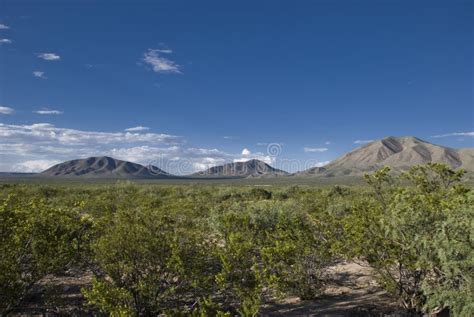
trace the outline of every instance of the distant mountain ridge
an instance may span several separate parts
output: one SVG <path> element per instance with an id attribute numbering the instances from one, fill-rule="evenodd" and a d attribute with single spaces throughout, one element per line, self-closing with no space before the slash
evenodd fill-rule
<path id="1" fill-rule="evenodd" d="M 374 141 L 353 150 L 332 161 L 328 164 L 322 167 L 316 167 L 294 174 L 298 176 L 344 176 L 361 175 L 365 173 L 373 171 L 383 166 L 388 166 L 397 171 L 401 171 L 406 170 L 415 165 L 424 164 L 431 162 L 444 163 L 454 168 L 463 168 L 474 173 L 474 148 L 456 149 L 433 144 L 414 137 L 409 136 L 407 137 L 387 137 L 381 140 Z"/>
<path id="2" fill-rule="evenodd" d="M 263 177 L 282 176 L 290 174 L 285 171 L 278 169 L 274 168 L 268 164 L 260 160 L 252 159 L 252 160 L 241 162 L 228 163 L 223 165 L 217 166 L 212 167 L 204 171 L 199 172 L 191 175 L 193 177 L 207 177 L 211 178 L 216 177 L 237 177 L 241 178 L 258 177 Z"/>
<path id="3" fill-rule="evenodd" d="M 154 166 L 146 167 L 142 165 L 105 156 L 100 157 L 92 157 L 84 159 L 79 159 L 68 161 L 55 165 L 40 173 L 39 176 L 54 177 L 72 177 L 95 178 L 167 178 L 173 176 Z"/>
<path id="4" fill-rule="evenodd" d="M 455 149 L 433 144 L 414 137 L 389 137 L 366 144 L 343 155 L 324 166 L 311 168 L 291 175 L 297 177 L 323 177 L 360 176 L 366 173 L 371 172 L 383 166 L 389 166 L 396 171 L 404 171 L 415 165 L 424 164 L 431 162 L 445 163 L 454 168 L 463 168 L 469 172 L 474 173 L 474 148 Z M 258 178 L 284 176 L 289 176 L 288 172 L 275 168 L 262 161 L 254 159 L 244 162 L 235 162 L 213 167 L 187 176 L 174 176 L 154 166 L 145 166 L 138 164 L 103 156 L 68 161 L 53 166 L 36 175 L 46 177 L 71 177 L 94 178 L 154 179 L 179 178 Z"/>

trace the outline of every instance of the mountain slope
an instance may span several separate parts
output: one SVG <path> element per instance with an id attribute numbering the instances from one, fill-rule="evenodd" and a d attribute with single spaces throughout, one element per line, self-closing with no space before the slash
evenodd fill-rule
<path id="1" fill-rule="evenodd" d="M 474 171 L 474 149 L 462 149 L 458 150 L 433 144 L 414 137 L 389 137 L 372 142 L 354 150 L 342 156 L 322 167 L 316 167 L 296 174 L 302 176 L 309 175 L 332 176 L 360 175 L 377 169 L 383 166 L 389 166 L 398 171 L 406 170 L 415 165 L 424 164 L 431 162 L 445 163 L 454 168 L 458 168 L 462 167 L 468 171 Z"/>
<path id="2" fill-rule="evenodd" d="M 246 177 L 263 177 L 276 176 L 287 175 L 288 173 L 284 171 L 274 168 L 264 162 L 259 160 L 254 159 L 244 162 L 239 162 L 229 163 L 224 165 L 212 167 L 204 171 L 199 172 L 191 175 L 191 177 L 207 177 L 211 178 L 216 177 L 216 178 L 223 177 L 237 177 L 241 178 Z"/>
<path id="3" fill-rule="evenodd" d="M 172 176 L 167 173 L 154 166 L 146 167 L 139 164 L 120 160 L 105 156 L 101 157 L 92 157 L 85 159 L 78 159 L 65 162 L 55 165 L 44 171 L 39 174 L 40 176 L 53 177 L 72 177 L 95 178 L 166 178 Z"/>

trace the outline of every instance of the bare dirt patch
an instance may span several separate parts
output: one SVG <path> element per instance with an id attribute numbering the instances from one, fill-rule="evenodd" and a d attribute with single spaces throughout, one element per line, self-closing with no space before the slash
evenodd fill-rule
<path id="1" fill-rule="evenodd" d="M 29 296 L 27 296 L 16 310 L 14 314 L 16 316 L 70 316 L 72 315 L 77 316 L 92 315 L 93 313 L 83 306 L 84 298 L 80 289 L 91 285 L 93 274 L 90 272 L 68 272 L 60 276 L 49 275 L 44 278 L 33 287 Z"/>
<path id="2" fill-rule="evenodd" d="M 344 262 L 339 262 L 327 268 L 324 273 L 324 277 L 326 285 L 324 293 L 321 297 L 313 300 L 301 300 L 297 297 L 289 297 L 280 302 L 267 305 L 261 313 L 265 316 L 408 316 L 402 312 L 397 307 L 396 300 L 392 297 L 378 285 L 374 277 L 374 273 L 370 266 L 364 263 Z"/>
<path id="3" fill-rule="evenodd" d="M 288 297 L 281 301 L 265 305 L 262 311 L 261 316 L 389 316 L 394 317 L 409 316 L 398 308 L 395 299 L 381 289 L 374 278 L 374 273 L 370 266 L 364 263 L 344 262 L 339 262 L 325 269 L 324 278 L 326 287 L 323 295 L 313 300 L 302 300 L 297 297 Z M 30 295 L 24 301 L 14 315 L 19 316 L 56 316 L 61 315 L 92 316 L 98 312 L 91 311 L 84 307 L 84 299 L 81 293 L 81 288 L 90 286 L 93 276 L 91 272 L 70 272 L 62 276 L 48 276 L 35 285 Z"/>

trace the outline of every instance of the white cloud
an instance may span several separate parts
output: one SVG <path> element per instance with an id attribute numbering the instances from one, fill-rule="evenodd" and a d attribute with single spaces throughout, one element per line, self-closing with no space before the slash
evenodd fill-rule
<path id="1" fill-rule="evenodd" d="M 176 144 L 182 142 L 182 137 L 164 134 L 148 133 L 114 132 L 108 132 L 86 131 L 64 128 L 59 128 L 47 123 L 40 123 L 29 125 L 13 125 L 0 123 L 0 138 L 4 138 L 10 140 L 11 142 L 22 141 L 26 143 L 31 142 L 39 142 L 56 145 L 103 145 L 137 143 L 162 144 Z"/>
<path id="2" fill-rule="evenodd" d="M 203 160 L 199 162 L 195 162 L 191 165 L 194 172 L 207 170 L 208 169 L 212 167 L 225 164 L 226 162 L 225 160 L 212 158 L 204 158 Z"/>
<path id="3" fill-rule="evenodd" d="M 264 155 L 266 154 L 260 152 L 252 153 L 249 149 L 245 148 L 244 148 L 241 153 L 240 157 L 234 157 L 232 161 L 235 162 L 243 162 L 248 161 L 254 159 L 262 161 L 268 164 L 271 164 L 275 162 L 276 158 L 272 156 L 268 155 Z"/>
<path id="4" fill-rule="evenodd" d="M 156 51 L 160 53 L 169 54 L 170 54 L 174 52 L 170 49 L 156 49 Z"/>
<path id="5" fill-rule="evenodd" d="M 188 147 L 184 147 L 185 141 L 182 137 L 165 134 L 152 133 L 87 131 L 57 127 L 48 123 L 38 123 L 30 125 L 14 125 L 0 123 L 0 171 L 36 171 L 42 169 L 47 164 L 41 165 L 32 162 L 45 161 L 60 162 L 72 159 L 106 155 L 147 165 L 152 164 L 172 173 L 181 174 L 189 174 L 206 167 L 233 161 L 233 159 L 242 156 L 228 153 L 215 149 L 208 149 Z"/>
<path id="6" fill-rule="evenodd" d="M 139 163 L 146 166 L 151 164 L 173 174 L 186 175 L 217 165 L 233 162 L 247 161 L 255 158 L 270 164 L 274 163 L 276 158 L 259 152 L 253 153 L 247 149 L 237 153 L 230 153 L 214 148 L 198 148 L 186 145 L 186 140 L 181 137 L 172 135 L 144 132 L 110 132 L 88 131 L 66 128 L 60 128 L 48 123 L 39 123 L 28 125 L 16 125 L 0 123 L 0 171 L 16 171 L 26 172 L 43 170 L 53 164 L 73 159 L 107 155 L 115 158 Z"/>
<path id="7" fill-rule="evenodd" d="M 43 60 L 52 61 L 60 60 L 60 56 L 54 53 L 40 53 L 36 55 Z"/>
<path id="8" fill-rule="evenodd" d="M 113 148 L 105 152 L 104 154 L 120 159 L 144 164 L 148 165 L 149 164 L 153 163 L 153 161 L 159 161 L 166 158 L 167 159 L 181 154 L 181 148 L 177 146 L 163 147 L 157 147 L 146 145 L 141 146 L 117 148 Z"/>
<path id="9" fill-rule="evenodd" d="M 235 162 L 245 162 L 254 159 L 262 161 L 268 164 L 272 164 L 276 161 L 275 157 L 274 157 L 267 155 L 263 155 L 263 153 L 256 153 L 249 156 L 245 156 L 238 158 L 236 158 L 232 161 Z"/>
<path id="10" fill-rule="evenodd" d="M 329 149 L 327 148 L 314 148 L 304 147 L 304 152 L 308 153 L 321 152 L 325 152 Z"/>
<path id="11" fill-rule="evenodd" d="M 321 161 L 323 162 L 319 162 L 315 164 L 314 163 L 314 167 L 322 167 L 330 163 L 330 161 Z"/>
<path id="12" fill-rule="evenodd" d="M 43 115 L 58 115 L 63 114 L 63 112 L 58 110 L 54 110 L 48 109 L 44 108 L 46 109 L 43 109 L 35 111 L 33 112 L 35 113 Z"/>
<path id="13" fill-rule="evenodd" d="M 10 29 L 10 27 L 4 24 L 1 24 L 0 22 L 0 30 Z"/>
<path id="14" fill-rule="evenodd" d="M 22 172 L 39 172 L 43 171 L 56 164 L 60 163 L 60 161 L 54 160 L 27 160 L 29 161 L 22 162 L 14 165 L 12 169 L 13 171 Z"/>
<path id="15" fill-rule="evenodd" d="M 209 168 L 216 165 L 220 165 L 233 160 L 233 155 L 214 149 L 192 148 L 186 148 L 179 146 L 161 147 L 144 146 L 125 148 L 114 148 L 104 154 L 121 159 L 140 163 L 144 165 L 154 165 L 168 172 L 179 175 L 185 175 Z"/>
<path id="16" fill-rule="evenodd" d="M 326 141 L 325 143 L 326 145 L 330 145 L 332 143 L 330 141 Z"/>
<path id="17" fill-rule="evenodd" d="M 4 106 L 0 106 L 0 114 L 12 114 L 14 111 L 15 110 L 9 107 Z"/>
<path id="18" fill-rule="evenodd" d="M 153 71 L 157 73 L 181 73 L 180 66 L 173 61 L 160 55 L 165 50 L 155 49 L 148 49 L 147 53 L 144 53 L 142 61 L 151 66 Z M 171 50 L 166 50 L 166 55 L 172 52 Z"/>
<path id="19" fill-rule="evenodd" d="M 251 151 L 246 148 L 244 148 L 241 153 L 241 155 L 246 156 L 247 156 L 251 155 Z"/>
<path id="20" fill-rule="evenodd" d="M 455 133 L 450 133 L 446 134 L 436 135 L 432 136 L 432 138 L 442 138 L 446 137 L 461 136 L 474 137 L 474 132 L 453 132 Z"/>
<path id="21" fill-rule="evenodd" d="M 133 132 L 146 131 L 150 129 L 148 127 L 140 126 L 135 126 L 137 127 L 128 128 L 123 131 Z"/>
<path id="22" fill-rule="evenodd" d="M 5 39 L 0 39 L 0 45 L 5 44 L 10 44 L 13 42 L 9 39 L 3 38 Z"/>
<path id="23" fill-rule="evenodd" d="M 365 144 L 375 141 L 373 140 L 358 140 L 354 141 L 354 144 Z"/>
<path id="24" fill-rule="evenodd" d="M 47 77 L 43 75 L 46 73 L 42 71 L 34 71 L 33 74 L 33 76 L 39 78 L 43 79 L 47 79 Z"/>
<path id="25" fill-rule="evenodd" d="M 236 136 L 224 136 L 223 138 L 227 140 L 237 140 L 240 138 Z"/>
<path id="26" fill-rule="evenodd" d="M 276 145 L 280 147 L 281 147 L 286 144 L 282 142 L 257 142 L 256 145 L 259 146 L 267 146 L 265 147 Z"/>

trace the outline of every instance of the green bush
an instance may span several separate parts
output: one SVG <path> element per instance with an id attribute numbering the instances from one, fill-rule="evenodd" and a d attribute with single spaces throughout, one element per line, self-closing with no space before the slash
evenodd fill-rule
<path id="1" fill-rule="evenodd" d="M 408 172 L 395 178 L 391 177 L 389 168 L 384 168 L 365 178 L 373 189 L 373 195 L 362 198 L 356 202 L 350 212 L 343 214 L 337 221 L 342 225 L 342 242 L 334 243 L 335 249 L 349 257 L 366 259 L 377 271 L 381 285 L 398 297 L 402 306 L 411 311 L 420 312 L 448 307 L 456 315 L 466 316 L 472 314 L 473 265 L 473 202 L 469 195 L 470 191 L 459 183 L 464 172 L 452 170 L 441 164 L 430 164 L 413 168 Z M 409 184 L 399 185 L 408 179 Z"/>
<path id="2" fill-rule="evenodd" d="M 122 182 L 116 184 L 0 185 L 0 314 L 11 312 L 31 290 L 32 286 L 48 274 L 58 274 L 73 268 L 89 269 L 95 276 L 93 283 L 83 290 L 89 309 L 116 316 L 141 315 L 204 316 L 258 315 L 264 302 L 292 295 L 305 299 L 314 299 L 324 291 L 322 273 L 328 264 L 343 259 L 366 260 L 374 268 L 381 286 L 395 295 L 408 311 L 428 313 L 446 308 L 455 316 L 470 316 L 474 314 L 474 257 L 474 192 L 462 183 L 463 171 L 453 171 L 441 163 L 416 167 L 403 175 L 395 175 L 386 167 L 366 177 L 368 186 L 343 186 L 321 187 L 302 186 L 261 188 L 238 186 L 176 186 Z"/>
<path id="3" fill-rule="evenodd" d="M 50 206 L 45 200 L 38 200 L 34 197 L 10 195 L 0 200 L 0 314 L 6 314 L 16 307 L 28 293 L 34 284 L 48 274 L 59 273 L 78 265 L 83 264 L 88 253 L 91 234 L 92 220 L 85 215 L 81 215 L 77 209 L 67 209 Z"/>
<path id="4" fill-rule="evenodd" d="M 172 306 L 177 306 L 186 303 L 186 299 L 181 297 L 184 293 L 203 287 L 209 275 L 207 271 L 209 263 L 206 242 L 198 228 L 188 219 L 179 216 L 169 215 L 162 210 L 134 208 L 132 209 L 118 210 L 111 216 L 100 237 L 92 244 L 93 258 L 101 273 L 97 278 L 91 290 L 83 290 L 89 304 L 94 305 L 104 312 L 109 313 L 115 313 L 115 309 L 126 311 L 132 311 L 138 315 L 146 315 L 157 314 Z M 109 294 L 118 294 L 113 296 Z"/>

